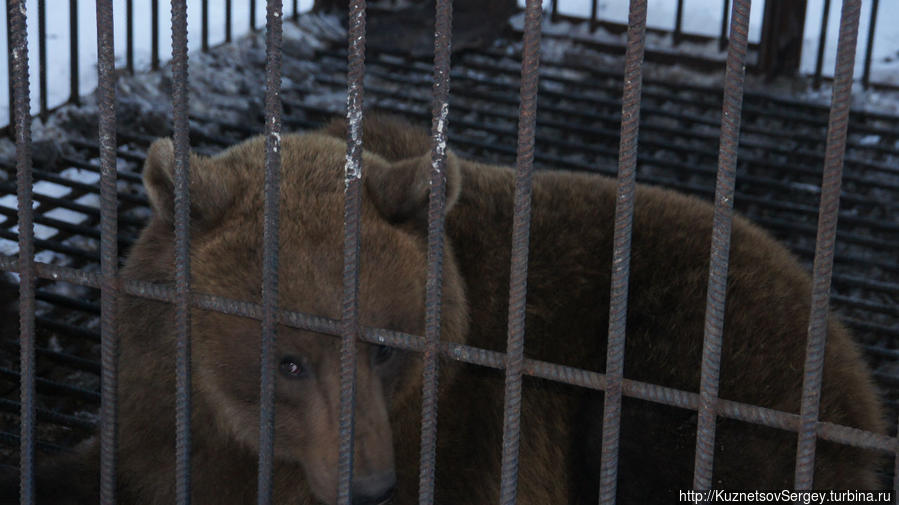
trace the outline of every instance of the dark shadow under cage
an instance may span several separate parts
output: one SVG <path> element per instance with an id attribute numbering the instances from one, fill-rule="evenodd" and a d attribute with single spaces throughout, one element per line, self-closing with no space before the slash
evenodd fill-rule
<path id="1" fill-rule="evenodd" d="M 899 390 L 899 116 L 841 109 L 834 120 L 829 106 L 754 86 L 744 92 L 741 73 L 727 74 L 723 101 L 721 86 L 690 84 L 689 78 L 665 79 L 666 67 L 641 74 L 635 46 L 630 38 L 625 57 L 594 41 L 562 36 L 545 37 L 540 62 L 522 62 L 521 30 L 487 48 L 454 55 L 450 71 L 446 37 L 438 17 L 437 74 L 434 61 L 386 53 L 367 55 L 364 85 L 366 106 L 402 114 L 426 125 L 447 95 L 431 95 L 437 77 L 453 82 L 446 135 L 452 148 L 471 158 L 510 164 L 516 162 L 516 137 L 534 145 L 533 166 L 616 175 L 618 162 L 635 170 L 637 181 L 672 188 L 713 201 L 717 174 L 737 176 L 731 200 L 735 209 L 772 233 L 812 270 L 821 199 L 840 202 L 824 220 L 836 218 L 830 303 L 861 344 L 890 412 L 890 436 L 895 437 Z M 114 89 L 110 48 L 101 44 L 101 87 L 96 99 L 52 113 L 67 137 L 57 143 L 44 138 L 29 146 L 24 102 L 17 103 L 18 167 L 14 158 L 0 162 L 0 242 L 4 252 L 0 267 L 19 274 L 22 284 L 25 316 L 34 311 L 34 327 L 24 326 L 20 337 L 4 334 L 0 354 L 0 420 L 0 464 L 16 467 L 22 460 L 20 433 L 33 433 L 37 453 L 65 451 L 97 429 L 103 354 L 114 353 L 103 338 L 101 286 L 111 295 L 119 290 L 174 302 L 185 309 L 189 303 L 255 316 L 271 331 L 275 315 L 265 305 L 276 302 L 265 289 L 262 309 L 191 298 L 180 288 L 156 291 L 146 286 L 125 286 L 114 283 L 117 260 L 126 254 L 149 214 L 139 175 L 148 145 L 157 136 L 170 135 L 199 152 L 212 153 L 261 131 L 304 130 L 318 127 L 333 116 L 346 114 L 347 81 L 362 83 L 360 47 L 348 52 L 329 42 L 331 26 L 326 18 L 299 19 L 301 37 L 292 29 L 284 36 L 283 61 L 273 56 L 281 51 L 281 19 L 269 20 L 276 29 L 191 57 L 191 81 L 185 77 L 186 49 L 176 29 L 176 56 L 170 72 L 122 77 Z M 551 365 L 438 344 L 433 336 L 394 336 L 388 343 L 494 367 L 560 380 L 560 372 Z M 703 411 L 701 392 L 660 401 L 665 392 L 632 384 L 620 376 L 586 373 L 568 382 L 668 403 Z M 895 452 L 895 439 L 863 437 L 804 416 L 771 416 L 769 425 Z M 319 322 L 296 315 L 285 318 L 301 326 L 322 324 L 325 332 L 372 339 L 350 315 L 342 322 Z M 852 69 L 839 67 L 834 83 L 835 104 L 848 107 Z M 742 97 L 742 122 L 722 134 L 721 111 L 736 96 Z M 841 186 L 821 189 L 822 171 L 838 170 L 841 164 L 831 151 L 846 147 Z M 739 150 L 730 167 L 719 160 L 719 142 L 739 138 Z M 621 151 L 637 130 L 621 129 L 622 106 L 628 119 L 639 109 L 639 143 Z M 718 416 L 757 419 L 750 407 L 729 404 L 718 407 Z M 280 93 L 228 101 L 229 94 L 268 87 L 281 81 Z M 16 184 L 32 186 L 33 212 L 18 207 Z M 728 54 L 729 65 L 745 54 L 745 32 Z M 37 394 L 20 403 L 22 376 Z M 118 241 L 104 241 L 101 231 L 115 222 Z M 841 120 L 846 128 L 845 139 L 827 136 Z M 622 88 L 622 71 L 635 72 L 636 82 Z M 32 408 L 36 419 L 20 423 L 20 413 Z M 528 89 L 540 98 L 536 110 L 527 100 Z M 168 105 L 175 109 L 174 131 L 166 118 Z M 13 29 L 22 31 L 24 16 L 13 19 Z M 110 114 L 115 91 L 118 126 Z M 350 117 L 362 104 L 350 97 Z M 639 18 L 628 34 L 634 38 L 641 28 Z M 520 117 L 537 130 L 520 130 Z M 846 0 L 850 17 L 858 2 Z M 19 355 L 35 362 L 22 368 Z M 534 4 L 525 25 L 533 27 Z M 631 8 L 637 11 L 646 4 L 635 0 Z M 313 51 L 308 40 L 320 39 Z"/>

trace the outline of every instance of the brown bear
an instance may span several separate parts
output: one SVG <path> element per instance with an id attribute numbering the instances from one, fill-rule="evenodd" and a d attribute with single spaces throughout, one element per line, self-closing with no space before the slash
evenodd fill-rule
<path id="1" fill-rule="evenodd" d="M 528 280 L 525 352 L 528 357 L 596 371 L 604 370 L 608 320 L 615 182 L 605 177 L 566 172 L 537 172 L 534 177 Z M 656 187 L 637 187 L 624 374 L 629 378 L 690 391 L 698 391 L 712 218 L 709 204 Z M 364 120 L 360 318 L 366 326 L 423 335 L 430 137 L 400 119 L 370 114 Z M 788 251 L 758 228 L 738 216 L 734 223 L 723 342 L 720 397 L 788 412 L 799 412 L 811 280 Z M 192 499 L 196 504 L 253 503 L 257 492 L 260 322 L 193 308 L 192 317 L 193 415 Z M 448 194 L 441 339 L 498 351 L 505 349 L 514 173 L 510 168 L 466 161 L 450 152 L 446 168 Z M 341 299 L 345 126 L 339 119 L 316 133 L 283 136 L 280 223 L 280 307 L 337 318 Z M 174 502 L 174 351 L 173 306 L 126 296 L 120 302 L 120 370 L 119 497 L 122 504 L 168 504 Z M 278 327 L 274 489 L 274 504 L 336 503 L 340 339 L 282 326 Z M 260 301 L 264 139 L 256 137 L 210 158 L 191 156 L 191 269 L 193 290 L 254 302 Z M 420 419 L 421 360 L 418 354 L 360 343 L 356 391 L 354 504 L 417 504 Z M 603 393 L 534 378 L 524 378 L 518 504 L 531 505 L 597 502 Z M 443 359 L 440 380 L 435 503 L 492 505 L 498 502 L 504 373 Z M 691 486 L 697 413 L 624 398 L 617 502 L 624 504 L 672 503 Z M 719 418 L 713 484 L 718 489 L 791 489 L 797 434 Z M 822 420 L 883 433 L 882 410 L 866 367 L 845 328 L 832 317 L 828 333 L 821 408 Z M 170 140 L 159 140 L 149 150 L 143 177 L 156 214 L 131 252 L 122 277 L 160 283 L 173 281 L 173 150 Z M 814 481 L 816 488 L 854 489 L 877 488 L 878 454 L 819 440 Z M 38 493 L 52 493 L 65 480 L 61 470 L 39 482 Z M 83 456 L 96 462 L 96 446 L 89 442 Z M 88 485 L 78 492 L 94 493 L 97 486 Z"/>

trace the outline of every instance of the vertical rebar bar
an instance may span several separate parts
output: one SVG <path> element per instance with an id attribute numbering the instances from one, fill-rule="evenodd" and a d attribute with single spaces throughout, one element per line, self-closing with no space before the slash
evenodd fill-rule
<path id="1" fill-rule="evenodd" d="M 133 0 L 126 0 L 126 67 L 129 74 L 133 75 L 135 70 L 134 59 L 133 28 L 134 21 L 133 8 Z"/>
<path id="2" fill-rule="evenodd" d="M 34 504 L 35 386 L 35 281 L 33 213 L 29 80 L 26 9 L 25 0 L 8 0 L 7 20 L 10 40 L 9 51 L 13 104 L 10 124 L 15 126 L 18 213 L 18 264 L 20 279 L 19 286 L 20 392 L 20 504 L 25 505 Z"/>
<path id="3" fill-rule="evenodd" d="M 539 56 L 542 16 L 542 8 L 540 0 L 527 0 L 526 7 L 523 41 L 518 135 L 510 275 L 506 369 L 505 380 L 500 500 L 501 505 L 513 505 L 516 501 L 519 463 L 522 374 L 525 330 L 527 280 L 533 165 L 537 112 L 537 98 L 539 82 Z"/>
<path id="4" fill-rule="evenodd" d="M 37 6 L 38 8 L 38 39 L 39 61 L 39 112 L 41 120 L 46 122 L 49 112 L 47 91 L 47 53 L 46 48 L 47 44 L 46 25 L 46 9 L 45 0 L 38 0 Z"/>
<path id="5" fill-rule="evenodd" d="M 78 105 L 80 104 L 79 75 L 79 53 L 78 30 L 78 11 L 77 0 L 69 0 L 69 37 L 70 91 L 69 102 Z"/>
<path id="6" fill-rule="evenodd" d="M 647 0 L 630 0 L 622 106 L 620 144 L 615 217 L 606 368 L 607 386 L 604 397 L 603 425 L 599 493 L 599 504 L 612 505 L 616 501 L 622 389 L 629 282 L 632 228 L 635 199 L 635 173 L 638 151 L 640 108 L 642 89 L 642 65 L 644 56 L 647 7 Z"/>
<path id="7" fill-rule="evenodd" d="M 684 0 L 677 0 L 675 19 L 675 25 L 673 33 L 673 42 L 676 47 L 681 42 L 683 34 L 682 32 L 683 12 Z"/>
<path id="8" fill-rule="evenodd" d="M 363 84 L 365 56 L 366 0 L 352 0 L 349 5 L 347 96 L 347 144 L 345 187 L 343 295 L 341 321 L 341 343 L 338 472 L 338 505 L 351 505 L 354 437 L 354 412 L 356 377 L 356 341 L 360 334 L 358 309 L 359 279 L 360 217 L 362 184 Z"/>
<path id="9" fill-rule="evenodd" d="M 729 254 L 733 217 L 733 206 L 740 128 L 751 0 L 734 0 L 729 44 L 724 85 L 724 94 L 711 245 L 709 276 L 707 294 L 697 430 L 693 490 L 711 490 L 714 457 L 716 428 L 716 407 L 718 399 L 722 341 L 724 325 Z"/>
<path id="10" fill-rule="evenodd" d="M 249 0 L 249 24 L 250 32 L 254 32 L 256 29 L 256 0 Z"/>
<path id="11" fill-rule="evenodd" d="M 232 39 L 232 0 L 225 0 L 225 42 L 230 43 Z"/>
<path id="12" fill-rule="evenodd" d="M 116 146 L 115 71 L 114 20 L 112 0 L 97 0 L 97 12 L 98 86 L 97 92 L 99 115 L 98 133 L 100 150 L 101 234 L 101 363 L 100 470 L 100 497 L 102 505 L 112 505 L 116 503 L 117 383 L 117 356 L 118 352 L 116 320 L 118 248 L 117 219 Z"/>
<path id="13" fill-rule="evenodd" d="M 436 0 L 435 11 L 435 33 L 432 116 L 432 167 L 429 186 L 428 235 L 428 271 L 426 285 L 426 334 L 427 346 L 424 352 L 419 487 L 419 505 L 431 505 L 434 497 L 438 411 L 438 372 L 439 366 L 444 248 L 444 232 L 446 201 L 446 147 L 448 123 L 452 25 L 452 0 Z"/>
<path id="14" fill-rule="evenodd" d="M 824 0 L 821 26 L 817 51 L 815 71 L 813 81 L 813 87 L 816 89 L 820 87 L 822 75 L 824 52 L 825 52 L 826 44 L 827 29 L 830 9 L 830 0 Z"/>
<path id="15" fill-rule="evenodd" d="M 598 10 L 599 0 L 591 0 L 590 23 L 590 28 L 591 32 L 595 30 L 598 25 Z"/>
<path id="16" fill-rule="evenodd" d="M 8 134 L 10 138 L 15 139 L 15 125 L 16 121 L 14 117 L 15 105 L 15 94 L 14 85 L 15 81 L 14 62 L 12 57 L 13 41 L 13 21 L 11 17 L 9 9 L 13 9 L 13 4 L 8 1 L 6 16 L 7 28 L 6 32 L 7 36 L 7 46 L 9 51 L 7 72 L 8 78 L 8 103 L 9 117 Z"/>
<path id="17" fill-rule="evenodd" d="M 292 16 L 294 21 L 298 20 L 299 16 L 299 0 L 293 0 L 292 5 Z"/>
<path id="18" fill-rule="evenodd" d="M 190 329 L 190 257 L 189 253 L 190 235 L 190 190 L 188 95 L 188 33 L 186 0 L 171 0 L 172 37 L 172 100 L 173 116 L 174 168 L 175 274 L 176 301 L 175 306 L 176 358 L 176 502 L 180 505 L 190 504 L 191 474 L 190 460 L 191 450 L 190 418 L 191 414 L 191 389 L 190 362 L 191 352 Z"/>
<path id="19" fill-rule="evenodd" d="M 724 50 L 728 42 L 727 39 L 727 32 L 729 17 L 728 18 L 730 4 L 730 0 L 723 0 L 723 4 L 722 21 L 719 38 L 719 50 Z"/>
<path id="20" fill-rule="evenodd" d="M 871 12 L 867 38 L 863 75 L 862 79 L 862 83 L 865 88 L 869 87 L 870 83 L 870 74 L 873 51 L 874 39 L 879 4 L 879 0 L 872 0 L 871 5 Z"/>
<path id="21" fill-rule="evenodd" d="M 280 92 L 281 78 L 282 0 L 267 0 L 265 121 L 265 134 L 266 148 L 264 190 L 262 300 L 263 309 L 262 328 L 260 396 L 260 436 L 258 482 L 258 505 L 269 505 L 272 499 L 272 483 L 275 418 L 275 350 L 276 329 L 278 324 L 279 216 L 281 153 L 281 105 Z"/>
<path id="22" fill-rule="evenodd" d="M 551 0 L 551 18 L 550 18 L 552 22 L 556 22 L 558 19 L 558 0 Z"/>
<path id="23" fill-rule="evenodd" d="M 856 50 L 861 0 L 843 0 L 832 96 L 828 127 L 814 263 L 812 291 L 800 418 L 795 479 L 795 490 L 810 490 L 813 482 L 816 441 L 816 430 L 819 414 L 822 374 L 829 316 L 829 299 L 841 185 L 841 178 L 846 145 L 853 74 Z"/>
<path id="24" fill-rule="evenodd" d="M 158 0 L 151 0 L 151 63 L 151 70 L 158 70 L 160 65 L 159 46 L 159 32 L 160 28 L 159 17 L 159 9 Z"/>
<path id="25" fill-rule="evenodd" d="M 208 52 L 209 48 L 209 25 L 208 0 L 201 0 L 201 48 L 203 52 Z"/>

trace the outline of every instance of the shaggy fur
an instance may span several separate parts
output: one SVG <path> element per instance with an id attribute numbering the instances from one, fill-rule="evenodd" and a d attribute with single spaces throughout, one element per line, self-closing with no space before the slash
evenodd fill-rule
<path id="1" fill-rule="evenodd" d="M 609 178 L 563 172 L 539 172 L 534 178 L 528 281 L 525 352 L 528 357 L 598 371 L 605 369 L 615 188 Z M 628 378 L 691 391 L 698 391 L 712 214 L 709 204 L 665 190 L 637 187 L 624 368 Z M 396 118 L 366 115 L 360 292 L 362 324 L 419 334 L 424 332 L 427 183 L 430 167 L 429 135 Z M 810 279 L 789 253 L 758 228 L 739 217 L 734 221 L 719 396 L 783 411 L 798 412 L 810 295 Z M 255 500 L 258 435 L 259 322 L 195 309 L 192 313 L 193 415 L 193 503 L 251 503 Z M 513 191 L 512 169 L 462 160 L 451 153 L 447 164 L 448 202 L 441 339 L 499 351 L 505 349 Z M 340 120 L 317 133 L 284 137 L 282 146 L 280 298 L 282 308 L 339 317 L 341 297 L 345 128 Z M 121 335 L 119 469 L 120 503 L 162 504 L 174 501 L 174 313 L 171 305 L 124 296 L 119 307 Z M 193 290 L 256 302 L 260 300 L 263 138 L 254 138 L 212 158 L 191 158 L 191 269 Z M 339 339 L 279 326 L 276 364 L 289 355 L 308 369 L 302 378 L 277 377 L 274 502 L 283 505 L 335 503 Z M 518 499 L 524 505 L 596 503 L 603 394 L 532 378 L 524 378 Z M 359 344 L 356 398 L 356 485 L 359 490 L 395 471 L 397 504 L 417 503 L 421 372 L 420 357 Z M 502 436 L 503 372 L 444 360 L 441 365 L 437 460 L 437 504 L 497 504 Z M 674 503 L 678 490 L 691 488 L 696 413 L 624 398 L 618 494 L 621 504 Z M 792 488 L 796 435 L 728 420 L 718 420 L 714 482 L 715 488 L 760 489 Z M 834 318 L 829 323 L 821 407 L 822 420 L 883 433 L 882 412 L 868 372 L 845 328 Z M 153 282 L 173 281 L 172 147 L 163 139 L 152 146 L 143 175 L 156 213 L 132 251 L 122 276 Z M 876 454 L 819 440 L 815 476 L 816 488 L 876 488 Z M 95 464 L 95 446 L 83 449 Z"/>

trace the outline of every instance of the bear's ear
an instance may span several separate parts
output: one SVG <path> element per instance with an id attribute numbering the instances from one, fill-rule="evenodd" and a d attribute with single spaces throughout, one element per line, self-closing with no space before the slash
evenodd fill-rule
<path id="1" fill-rule="evenodd" d="M 405 223 L 409 222 L 426 227 L 427 223 L 430 191 L 430 180 L 432 169 L 431 152 L 424 155 L 394 162 L 369 163 L 366 168 L 365 185 L 368 193 L 373 200 L 375 205 L 385 218 L 394 223 Z M 458 199 L 461 188 L 460 160 L 451 152 L 447 151 L 446 162 L 442 171 L 446 181 L 446 212 L 448 213 Z"/>
<path id="2" fill-rule="evenodd" d="M 221 173 L 214 173 L 214 167 L 206 159 L 191 153 L 190 158 L 190 213 L 192 225 L 199 225 L 200 231 L 214 224 L 233 200 L 233 192 L 229 174 Z M 148 150 L 143 172 L 143 181 L 156 217 L 168 223 L 174 222 L 174 176 L 175 158 L 173 142 L 168 138 L 155 140 Z"/>

